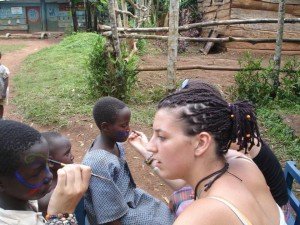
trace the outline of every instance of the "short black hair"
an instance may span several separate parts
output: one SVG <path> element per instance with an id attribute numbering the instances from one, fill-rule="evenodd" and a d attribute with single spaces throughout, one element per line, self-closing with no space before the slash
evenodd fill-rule
<path id="1" fill-rule="evenodd" d="M 99 129 L 102 123 L 105 122 L 112 124 L 116 122 L 118 112 L 128 106 L 122 101 L 118 99 L 113 97 L 107 96 L 108 97 L 103 97 L 98 100 L 95 104 L 93 110 L 93 115 L 95 122 Z"/>
<path id="2" fill-rule="evenodd" d="M 254 139 L 258 139 L 258 145 L 260 144 L 261 140 L 256 118 L 254 106 L 249 101 L 241 101 L 231 104 L 227 103 L 216 88 L 209 84 L 199 81 L 186 86 L 161 100 L 158 106 L 158 109 L 165 108 L 184 108 L 180 112 L 180 118 L 186 123 L 185 132 L 188 135 L 195 135 L 203 131 L 210 132 L 214 137 L 218 145 L 217 153 L 221 155 L 227 152 L 231 143 L 237 141 L 237 145 L 239 145 L 239 150 L 244 149 L 246 153 L 254 146 Z"/>
<path id="3" fill-rule="evenodd" d="M 16 121 L 8 120 L 0 120 L 0 176 L 8 176 L 14 173 L 18 169 L 20 165 L 21 155 L 26 152 L 35 144 L 41 142 L 41 135 L 38 131 L 31 127 L 25 124 Z"/>
<path id="4" fill-rule="evenodd" d="M 42 137 L 44 137 L 46 140 L 48 144 L 49 148 L 49 152 L 50 154 L 53 150 L 52 146 L 53 142 L 54 139 L 57 138 L 63 137 L 60 133 L 52 131 L 47 131 L 49 132 L 43 132 L 41 133 Z"/>

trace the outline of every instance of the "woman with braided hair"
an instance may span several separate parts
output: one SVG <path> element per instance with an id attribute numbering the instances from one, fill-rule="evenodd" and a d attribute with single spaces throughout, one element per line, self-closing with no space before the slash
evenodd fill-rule
<path id="1" fill-rule="evenodd" d="M 174 224 L 219 224 L 272 225 L 285 224 L 282 211 L 273 198 L 262 174 L 254 163 L 246 159 L 239 152 L 229 152 L 235 157 L 225 158 L 231 143 L 237 141 L 239 148 L 248 151 L 255 145 L 261 145 L 261 139 L 253 106 L 248 102 L 244 101 L 229 105 L 213 87 L 204 83 L 193 88 L 184 88 L 164 98 L 159 104 L 153 125 L 153 135 L 147 147 L 152 154 L 155 161 L 156 170 L 162 178 L 171 180 L 180 179 L 184 180 L 194 188 L 195 200 L 189 207 L 185 209 Z"/>

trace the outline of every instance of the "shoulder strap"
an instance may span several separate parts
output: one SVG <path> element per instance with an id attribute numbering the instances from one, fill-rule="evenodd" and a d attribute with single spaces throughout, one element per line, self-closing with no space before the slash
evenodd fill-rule
<path id="1" fill-rule="evenodd" d="M 212 197 L 208 197 L 206 198 L 214 199 L 223 203 L 231 209 L 241 222 L 244 225 L 252 225 L 252 224 L 247 218 L 247 217 L 242 214 L 236 207 L 226 200 L 218 197 L 210 196 Z"/>
<path id="2" fill-rule="evenodd" d="M 243 159 L 251 163 L 255 164 L 255 162 L 250 158 L 246 156 L 238 155 L 240 156 L 234 156 L 228 159 L 230 161 L 232 159 Z"/>

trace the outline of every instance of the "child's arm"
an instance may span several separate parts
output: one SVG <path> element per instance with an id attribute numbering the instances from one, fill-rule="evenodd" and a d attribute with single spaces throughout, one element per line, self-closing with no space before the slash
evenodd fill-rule
<path id="1" fill-rule="evenodd" d="M 4 81 L 4 87 L 2 95 L 2 98 L 6 98 L 8 85 L 9 81 L 8 77 L 3 79 Z"/>

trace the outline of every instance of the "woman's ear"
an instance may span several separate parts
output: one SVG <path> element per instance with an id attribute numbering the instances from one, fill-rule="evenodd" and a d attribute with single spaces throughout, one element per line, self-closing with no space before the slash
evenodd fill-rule
<path id="1" fill-rule="evenodd" d="M 195 146 L 194 152 L 195 156 L 200 156 L 208 150 L 211 144 L 212 138 L 212 136 L 207 132 L 202 132 L 196 136 L 198 142 L 196 148 Z"/>

